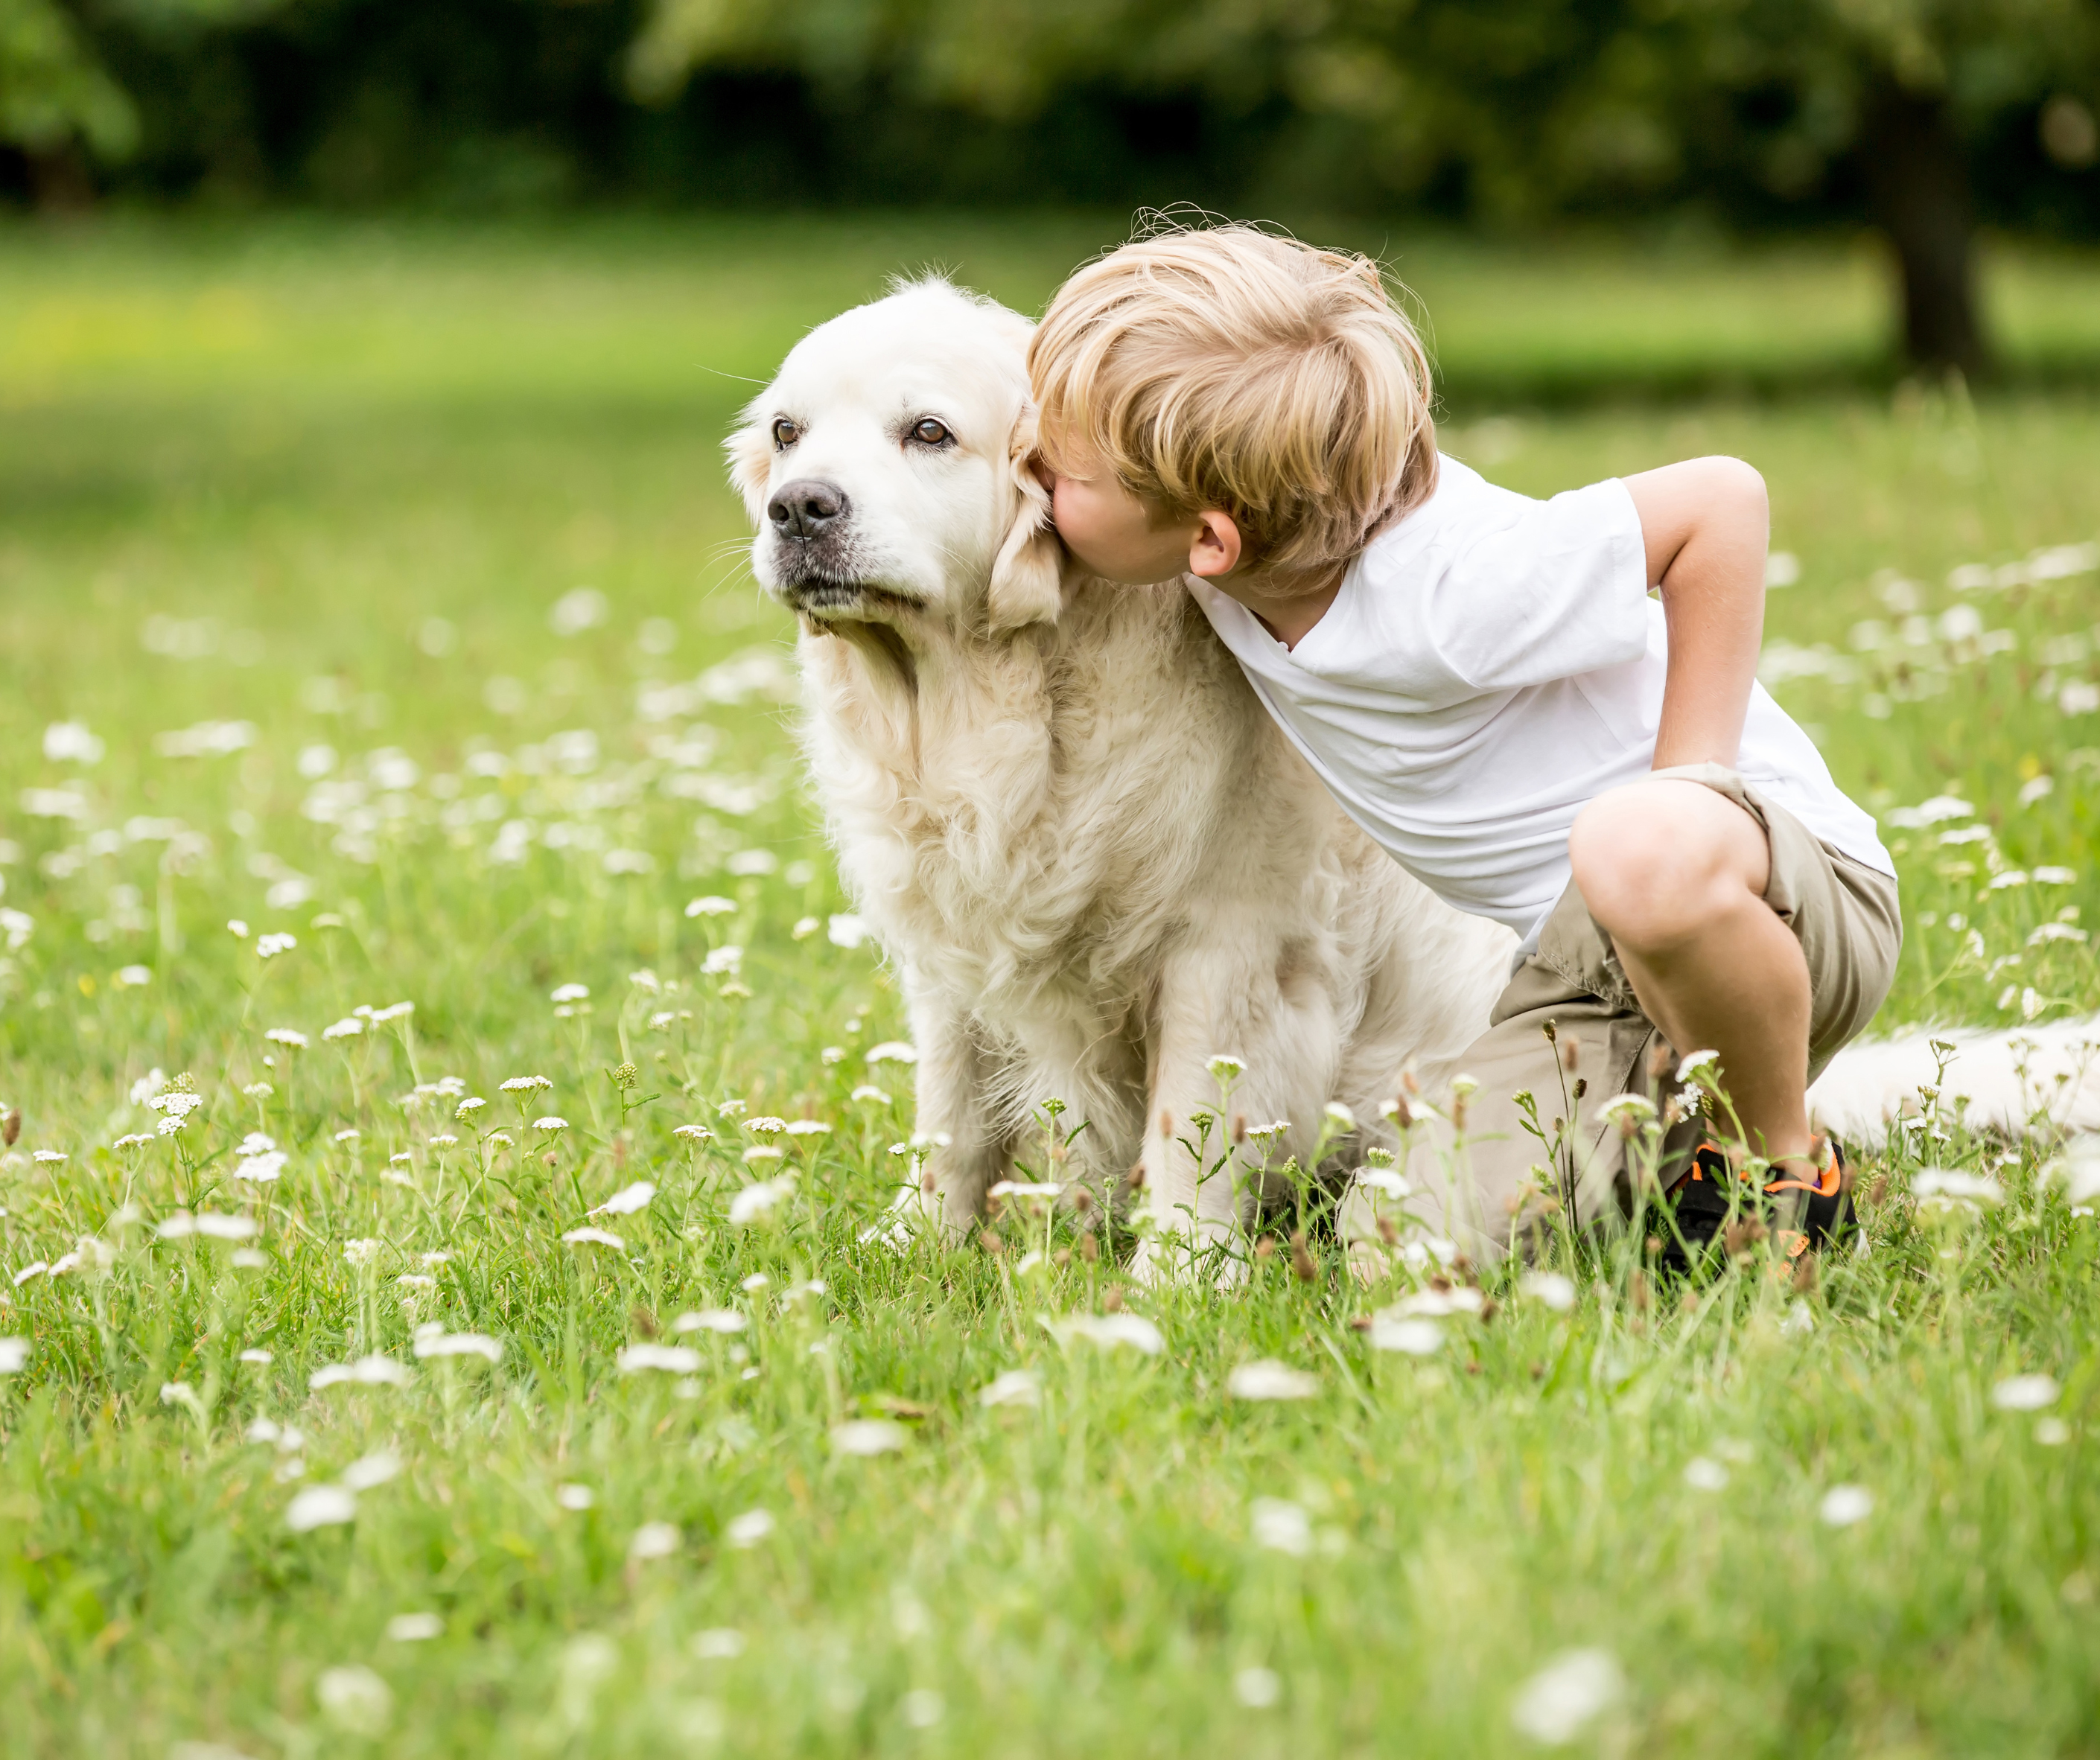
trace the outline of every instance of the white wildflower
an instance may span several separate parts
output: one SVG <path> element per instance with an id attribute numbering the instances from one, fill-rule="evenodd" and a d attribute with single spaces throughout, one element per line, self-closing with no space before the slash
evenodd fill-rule
<path id="1" fill-rule="evenodd" d="M 1442 1346 L 1445 1334 L 1436 1321 L 1427 1318 L 1380 1318 L 1374 1319 L 1366 1338 L 1373 1349 L 1424 1356 L 1435 1354 Z"/>
<path id="2" fill-rule="evenodd" d="M 571 1483 L 558 1486 L 556 1493 L 556 1501 L 562 1508 L 575 1513 L 591 1509 L 597 1502 L 595 1494 L 588 1486 Z"/>
<path id="3" fill-rule="evenodd" d="M 507 1093 L 529 1093 L 550 1090 L 554 1085 L 550 1080 L 542 1076 L 532 1075 L 507 1078 L 500 1086 L 500 1091 Z"/>
<path id="4" fill-rule="evenodd" d="M 741 1189 L 732 1198 L 728 1219 L 732 1226 L 742 1227 L 766 1215 L 792 1191 L 796 1176 L 790 1171 L 768 1181 L 757 1182 Z"/>
<path id="5" fill-rule="evenodd" d="M 1004 1179 L 995 1183 L 989 1189 L 987 1197 L 1047 1201 L 1054 1200 L 1061 1194 L 1061 1188 L 1054 1182 L 1027 1182 Z"/>
<path id="6" fill-rule="evenodd" d="M 2061 1391 L 2058 1383 L 2046 1374 L 2034 1374 L 2015 1376 L 1997 1383 L 1992 1390 L 1991 1401 L 1993 1406 L 2005 1411 L 2025 1412 L 2045 1409 L 2056 1401 Z"/>
<path id="7" fill-rule="evenodd" d="M 1485 1300 L 1480 1290 L 1467 1284 L 1441 1290 L 1432 1288 L 1410 1294 L 1376 1317 L 1381 1319 L 1404 1319 L 1423 1317 L 1442 1319 L 1455 1313 L 1480 1313 Z"/>
<path id="8" fill-rule="evenodd" d="M 617 1352 L 615 1363 L 623 1374 L 652 1370 L 682 1374 L 696 1374 L 704 1365 L 699 1353 L 688 1348 L 638 1342 Z"/>
<path id="9" fill-rule="evenodd" d="M 1010 1405 L 1035 1406 L 1039 1403 L 1041 1396 L 1040 1381 L 1035 1374 L 1026 1370 L 1006 1370 L 979 1391 L 979 1402 L 988 1408 Z"/>
<path id="10" fill-rule="evenodd" d="M 1163 1336 L 1151 1320 L 1126 1312 L 1101 1315 L 1074 1315 L 1058 1322 L 1054 1329 L 1060 1339 L 1080 1338 L 1105 1349 L 1127 1346 L 1149 1356 L 1162 1354 L 1166 1348 Z"/>
<path id="11" fill-rule="evenodd" d="M 1511 1721 L 1520 1732 L 1545 1746 L 1561 1746 L 1572 1743 L 1620 1701 L 1626 1692 L 1623 1672 L 1613 1655 L 1599 1648 L 1564 1652 L 1524 1684 L 1511 1708 Z"/>
<path id="12" fill-rule="evenodd" d="M 631 1561 L 643 1562 L 669 1557 L 678 1550 L 682 1537 L 677 1527 L 665 1523 L 651 1523 L 645 1524 L 636 1531 L 629 1543 L 628 1556 Z"/>
<path id="13" fill-rule="evenodd" d="M 848 1456 L 872 1456 L 903 1449 L 909 1439 L 909 1432 L 902 1424 L 886 1419 L 850 1420 L 834 1427 L 830 1435 L 834 1451 Z"/>
<path id="14" fill-rule="evenodd" d="M 864 1061 L 869 1066 L 885 1061 L 893 1061 L 908 1065 L 915 1063 L 918 1055 L 915 1046 L 906 1041 L 884 1041 L 872 1047 L 864 1054 Z"/>
<path id="15" fill-rule="evenodd" d="M 83 722 L 68 721 L 47 725 L 42 737 L 42 752 L 46 761 L 72 762 L 89 767 L 99 762 L 105 752 L 104 743 Z"/>
<path id="16" fill-rule="evenodd" d="M 551 1136 L 569 1128 L 568 1121 L 560 1116 L 549 1114 L 534 1120 L 532 1127 L 544 1135 Z"/>
<path id="17" fill-rule="evenodd" d="M 691 900 L 685 908 L 685 915 L 688 919 L 735 914 L 739 907 L 732 900 L 716 895 L 710 895 Z"/>
<path id="18" fill-rule="evenodd" d="M 364 1030 L 363 1021 L 355 1017 L 349 1017 L 338 1020 L 322 1030 L 322 1037 L 324 1041 L 338 1040 L 361 1034 Z"/>
<path id="19" fill-rule="evenodd" d="M 1573 1308 L 1577 1293 L 1573 1281 L 1558 1272 L 1534 1272 L 1526 1273 L 1518 1283 L 1520 1292 L 1554 1312 L 1564 1312 Z"/>
<path id="20" fill-rule="evenodd" d="M 722 1334 L 734 1334 L 745 1330 L 748 1324 L 746 1315 L 732 1309 L 708 1308 L 681 1313 L 673 1322 L 669 1330 L 677 1336 L 703 1330 Z"/>
<path id="21" fill-rule="evenodd" d="M 672 1134 L 695 1144 L 714 1140 L 714 1133 L 705 1126 L 698 1124 L 686 1124 L 675 1128 Z"/>
<path id="22" fill-rule="evenodd" d="M 394 1707 L 393 1696 L 384 1680 L 373 1670 L 360 1665 L 326 1669 L 316 1681 L 316 1699 L 329 1721 L 348 1734 L 370 1738 L 382 1735 L 390 1722 Z"/>
<path id="23" fill-rule="evenodd" d="M 165 1383 L 158 1391 L 161 1404 L 179 1405 L 201 1418 L 205 1415 L 203 1404 L 192 1386 L 187 1381 Z"/>
<path id="24" fill-rule="evenodd" d="M 289 1158 L 285 1153 L 272 1149 L 258 1153 L 245 1156 L 237 1161 L 234 1171 L 235 1179 L 256 1183 L 271 1183 L 279 1179 Z"/>
<path id="25" fill-rule="evenodd" d="M 1294 1556 L 1305 1556 L 1312 1550 L 1313 1537 L 1309 1515 L 1300 1505 L 1281 1499 L 1263 1498 L 1255 1500 L 1251 1509 L 1251 1532 L 1255 1545 Z"/>
<path id="26" fill-rule="evenodd" d="M 760 1508 L 746 1511 L 731 1519 L 725 1526 L 724 1537 L 729 1545 L 738 1549 L 748 1549 L 758 1544 L 775 1531 L 776 1521 L 769 1511 Z"/>
<path id="27" fill-rule="evenodd" d="M 417 1327 L 412 1349 L 418 1359 L 471 1356 L 479 1356 L 492 1363 L 501 1361 L 503 1347 L 499 1340 L 481 1333 L 450 1333 L 435 1322 Z"/>
<path id="28" fill-rule="evenodd" d="M 309 1377 L 310 1390 L 318 1392 L 338 1385 L 407 1387 L 413 1378 L 409 1369 L 381 1353 L 372 1353 L 347 1363 L 325 1365 L 314 1371 Z"/>
<path id="29" fill-rule="evenodd" d="M 645 1209 L 656 1194 L 658 1189 L 652 1181 L 641 1180 L 628 1185 L 588 1212 L 588 1215 L 631 1214 Z"/>
<path id="30" fill-rule="evenodd" d="M 587 1226 L 573 1228 L 564 1233 L 560 1237 L 564 1243 L 576 1245 L 595 1245 L 605 1246 L 617 1251 L 624 1251 L 625 1244 L 622 1237 L 603 1229 Z"/>
<path id="31" fill-rule="evenodd" d="M 1924 1206 L 1949 1212 L 1963 1209 L 1973 1214 L 1979 1205 L 1995 1205 L 2002 1201 L 2002 1189 L 1990 1178 L 1954 1170 L 1929 1167 L 1922 1169 L 1912 1179 L 1912 1191 Z"/>
<path id="32" fill-rule="evenodd" d="M 550 1000 L 558 1003 L 571 1003 L 587 999 L 590 995 L 589 987 L 580 983 L 569 982 L 556 987 L 550 994 Z"/>
<path id="33" fill-rule="evenodd" d="M 1252 1401 L 1298 1401 L 1312 1397 L 1318 1392 L 1317 1378 L 1273 1360 L 1260 1359 L 1237 1366 L 1228 1377 L 1227 1391 L 1233 1398 Z"/>
<path id="34" fill-rule="evenodd" d="M 179 1210 L 157 1226 L 155 1232 L 159 1239 L 171 1240 L 196 1236 L 225 1240 L 240 1240 L 252 1237 L 258 1231 L 258 1224 L 247 1216 L 226 1215 L 208 1211 L 192 1214 Z"/>
<path id="35" fill-rule="evenodd" d="M 1242 1704 L 1254 1709 L 1267 1709 L 1277 1704 L 1282 1696 L 1282 1684 L 1281 1678 L 1273 1670 L 1258 1665 L 1242 1668 L 1236 1671 L 1233 1678 L 1234 1696 Z"/>
<path id="36" fill-rule="evenodd" d="M 255 946 L 258 958 L 267 960 L 295 949 L 298 944 L 295 937 L 287 933 L 263 933 L 256 939 Z"/>
<path id="37" fill-rule="evenodd" d="M 1695 1458 L 1686 1464 L 1682 1476 L 1686 1485 L 1693 1489 L 1706 1493 L 1717 1493 L 1725 1489 L 1729 1482 L 1728 1469 L 1718 1462 L 1702 1456 Z"/>
<path id="38" fill-rule="evenodd" d="M 294 1496 L 286 1511 L 286 1525 L 294 1532 L 304 1532 L 320 1527 L 346 1524 L 354 1520 L 357 1511 L 355 1493 L 340 1485 L 324 1484 L 308 1487 Z"/>
<path id="39" fill-rule="evenodd" d="M 857 1103 L 862 1102 L 881 1105 L 893 1105 L 892 1098 L 887 1092 L 877 1087 L 863 1083 L 853 1089 L 849 1096 L 850 1100 Z"/>
<path id="40" fill-rule="evenodd" d="M 1827 1526 L 1838 1527 L 1851 1526 L 1865 1520 L 1873 1511 L 1874 1499 L 1870 1491 L 1857 1484 L 1842 1484 L 1832 1488 L 1820 1501 L 1818 1516 Z"/>
<path id="41" fill-rule="evenodd" d="M 436 1612 L 419 1611 L 402 1613 L 390 1618 L 386 1628 L 386 1635 L 391 1642 L 407 1643 L 427 1641 L 440 1637 L 443 1630 L 443 1619 Z"/>
<path id="42" fill-rule="evenodd" d="M 26 1366 L 30 1352 L 30 1339 L 20 1336 L 0 1336 L 0 1374 L 20 1374 Z"/>
<path id="43" fill-rule="evenodd" d="M 389 1451 L 380 1450 L 360 1458 L 346 1467 L 339 1476 L 341 1484 L 353 1492 L 361 1493 L 373 1489 L 396 1477 L 403 1468 L 399 1458 Z"/>

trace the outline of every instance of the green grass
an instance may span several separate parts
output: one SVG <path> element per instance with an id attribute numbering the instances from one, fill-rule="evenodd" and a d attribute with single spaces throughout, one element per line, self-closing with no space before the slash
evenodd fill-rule
<path id="1" fill-rule="evenodd" d="M 1691 1304 L 1643 1313 L 1609 1258 L 1564 1315 L 1511 1288 L 1491 1324 L 1454 1318 L 1435 1360 L 1374 1354 L 1352 1325 L 1400 1294 L 1268 1263 L 1245 1289 L 1140 1290 L 1083 1255 L 1021 1273 L 1007 1253 L 867 1245 L 910 1130 L 909 1070 L 865 1054 L 904 1030 L 895 986 L 872 955 L 795 929 L 845 910 L 813 825 L 776 688 L 653 693 L 790 634 L 740 571 L 717 445 L 735 407 L 805 325 L 929 260 L 1029 308 L 1113 227 L 950 221 L 455 235 L 303 226 L 10 232 L 0 240 L 0 906 L 30 920 L 0 965 L 0 1092 L 25 1122 L 0 1171 L 0 1334 L 29 1341 L 0 1399 L 0 1750 L 158 1756 L 213 1741 L 245 1754 L 1525 1752 L 1511 1708 L 1533 1672 L 1570 1648 L 1609 1651 L 1626 1686 L 1577 1749 L 1710 1755 L 2100 1750 L 2100 1475 L 2093 1469 L 2096 1226 L 2036 1181 L 2045 1134 L 2003 1168 L 2005 1202 L 1971 1223 L 1935 1222 L 1907 1195 L 1918 1157 L 1871 1144 L 1872 1245 L 1801 1299 L 1754 1260 Z M 2081 381 L 1988 396 L 1866 388 L 1878 321 L 1871 264 L 1833 254 L 1679 261 L 1591 249 L 1537 255 L 1436 244 L 1396 255 L 1429 305 L 1453 389 L 1449 446 L 1532 493 L 1712 449 L 1757 463 L 1801 580 L 1771 598 L 1768 635 L 1841 781 L 1877 811 L 1958 792 L 1989 836 L 1957 846 L 1892 826 L 1911 928 L 1889 1021 L 2058 1019 L 2100 1004 L 2089 947 L 2034 930 L 2095 906 L 2100 714 L 2089 713 L 2094 574 L 1960 593 L 1948 571 L 2099 538 L 2100 405 Z M 2094 264 L 2008 256 L 1992 283 L 2018 359 L 2071 361 L 2099 349 Z M 748 1136 L 718 1101 L 832 1126 L 792 1141 L 802 1182 L 770 1220 L 731 1225 Z M 618 1372 L 615 1354 L 685 1310 L 740 1310 L 744 1332 L 692 1334 L 697 1373 Z M 401 1464 L 344 1525 L 290 1529 L 293 1496 L 383 1450 Z M 1165 1334 L 1160 1356 L 1061 1342 L 1043 1322 L 1101 1308 L 1114 1289 Z M 191 1074 L 204 1103 L 176 1139 L 117 1149 L 156 1117 L 129 1094 L 151 1070 Z M 659 1187 L 613 1251 L 559 1237 L 636 1179 Z M 1302 1404 L 1229 1399 L 1229 1370 L 1266 1356 L 1317 1378 Z M 409 1385 L 308 1386 L 314 1370 L 377 1351 L 413 1370 Z M 246 1242 L 158 1237 L 180 1206 L 253 1216 Z M 245 720 L 254 742 L 218 756 L 171 755 L 156 735 Z M 495 1338 L 502 1359 L 412 1357 L 415 1325 Z M 235 1145 L 259 1127 L 289 1156 L 274 1184 L 236 1182 Z M 835 1426 L 890 1416 L 908 1433 L 893 1454 L 840 1453 Z M 2062 1383 L 2046 1414 L 1999 1410 L 1990 1390 L 2019 1372 Z M 1304 1511 L 1304 1554 L 1257 1543 L 1260 1498 Z M 45 729 L 73 720 L 107 747 L 91 766 L 43 756 Z M 603 624 L 558 636 L 549 607 L 584 585 L 607 596 Z M 1039 1378 L 1040 1405 L 982 1406 L 977 1390 L 1017 1367 Z M 1824 1525 L 1820 1500 L 1847 1483 L 1873 1495 L 1864 1522 Z M 414 1015 L 327 1042 L 329 1023 L 407 999 Z M 1973 1171 L 2001 1152 L 1955 1131 L 1934 1158 Z M 1659 400 L 1679 378 L 1793 393 Z M 78 818 L 31 814 L 25 789 L 73 796 Z M 298 1449 L 243 1439 L 262 1417 L 304 1433 Z M 1719 1493 L 1687 1487 L 1694 1457 L 1728 1467 Z M 406 1612 L 438 1614 L 436 1638 L 389 1639 Z M 744 948 L 739 983 L 703 968 L 721 945 Z M 762 1508 L 773 1530 L 739 1547 L 727 1524 Z M 492 1103 L 458 1124 L 444 1077 Z M 554 1085 L 516 1104 L 497 1084 L 529 1074 Z"/>

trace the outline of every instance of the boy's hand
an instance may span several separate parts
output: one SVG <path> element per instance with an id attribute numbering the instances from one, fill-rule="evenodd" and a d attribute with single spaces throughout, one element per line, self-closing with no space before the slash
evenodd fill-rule
<path id="1" fill-rule="evenodd" d="M 1642 523 L 1650 585 L 1660 588 L 1670 639 L 1664 703 L 1652 762 L 1654 769 L 1709 761 L 1734 767 L 1761 645 L 1770 510 L 1764 483 L 1758 471 L 1738 459 L 1713 456 L 1674 464 L 1624 479 Z"/>

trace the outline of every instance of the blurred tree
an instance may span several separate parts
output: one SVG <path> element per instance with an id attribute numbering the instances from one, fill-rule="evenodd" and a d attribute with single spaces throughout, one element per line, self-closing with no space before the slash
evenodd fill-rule
<path id="1" fill-rule="evenodd" d="M 139 124 L 132 104 L 77 31 L 72 17 L 51 0 L 0 0 L 0 141 L 21 149 L 31 166 L 40 201 L 50 205 L 83 192 L 88 187 L 77 156 L 82 144 L 100 157 L 121 157 L 136 143 Z"/>
<path id="2" fill-rule="evenodd" d="M 2092 157 L 2090 94 L 2100 70 L 2100 5 L 2094 0 L 1070 0 L 1052 7 L 1030 0 L 658 0 L 628 60 L 637 95 L 660 102 L 701 65 L 793 69 L 834 88 L 879 77 L 920 99 L 1026 121 L 1073 85 L 1112 82 L 1149 94 L 1196 92 L 1211 110 L 1251 119 L 1281 101 L 1295 117 L 1277 152 L 1315 179 L 1325 166 L 1343 187 L 1366 178 L 1388 196 L 1500 220 L 1643 207 L 1730 185 L 1782 208 L 1810 204 L 1864 214 L 1888 240 L 1898 276 L 1903 351 L 1915 363 L 1981 371 L 1990 359 L 1974 289 L 1971 159 L 2009 116 L 2040 118 L 2041 143 L 2062 165 Z"/>

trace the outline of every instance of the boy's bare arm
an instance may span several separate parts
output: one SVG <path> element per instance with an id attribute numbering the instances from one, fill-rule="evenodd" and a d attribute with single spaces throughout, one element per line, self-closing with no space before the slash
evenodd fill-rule
<path id="1" fill-rule="evenodd" d="M 1710 457 L 1682 462 L 1625 478 L 1643 527 L 1649 584 L 1660 588 L 1669 633 L 1669 659 L 1664 701 L 1653 761 L 1656 769 L 1710 761 L 1732 768 L 1736 758 L 1761 642 L 1770 514 L 1764 483 L 1755 469 L 1733 457 Z"/>

